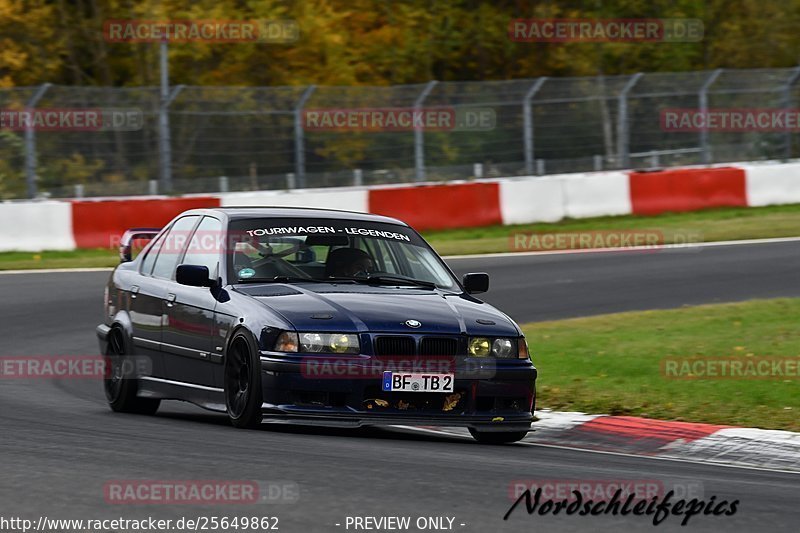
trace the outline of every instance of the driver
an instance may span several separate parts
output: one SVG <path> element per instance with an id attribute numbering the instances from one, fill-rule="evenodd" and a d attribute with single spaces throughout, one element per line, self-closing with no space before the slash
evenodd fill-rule
<path id="1" fill-rule="evenodd" d="M 372 259 L 368 253 L 362 250 L 355 248 L 339 248 L 330 252 L 326 264 L 326 277 L 353 277 L 360 273 L 365 273 L 371 271 L 373 267 L 373 263 Z"/>

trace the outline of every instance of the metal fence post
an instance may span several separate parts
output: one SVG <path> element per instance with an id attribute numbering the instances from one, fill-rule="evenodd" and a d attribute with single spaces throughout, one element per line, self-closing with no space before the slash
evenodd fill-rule
<path id="1" fill-rule="evenodd" d="M 167 110 L 169 97 L 169 81 L 168 46 L 165 38 L 160 45 L 160 95 L 159 118 L 159 140 L 160 162 L 160 175 L 161 187 L 163 191 L 168 193 L 172 190 L 171 175 L 171 148 L 169 124 L 169 119 Z"/>
<path id="2" fill-rule="evenodd" d="M 37 157 L 36 148 L 35 131 L 29 120 L 26 124 L 24 135 L 25 168 L 28 197 L 32 199 L 36 197 L 38 193 L 37 184 Z M 26 112 L 30 113 L 35 107 L 52 84 L 46 83 L 39 87 L 35 93 L 26 104 Z"/>
<path id="3" fill-rule="evenodd" d="M 424 135 L 422 127 L 415 125 L 414 132 L 415 171 L 415 177 L 416 181 L 425 181 L 424 140 Z M 438 82 L 434 80 L 428 83 L 415 101 L 414 106 L 414 110 L 415 114 L 420 111 L 425 100 Z"/>
<path id="4" fill-rule="evenodd" d="M 534 170 L 534 133 L 532 109 L 532 99 L 549 77 L 539 77 L 536 81 L 530 88 L 526 94 L 523 101 L 523 121 L 525 172 L 529 175 L 533 174 Z"/>
<path id="5" fill-rule="evenodd" d="M 788 114 L 791 108 L 792 102 L 792 96 L 791 91 L 794 84 L 800 77 L 800 66 L 796 67 L 783 89 L 783 106 L 787 113 Z M 788 127 L 785 134 L 785 152 L 784 154 L 786 160 L 791 159 L 792 155 L 792 132 Z"/>
<path id="6" fill-rule="evenodd" d="M 293 111 L 294 123 L 295 163 L 295 173 L 297 181 L 292 180 L 292 183 L 299 184 L 299 188 L 305 188 L 307 184 L 306 179 L 304 135 L 302 116 L 303 109 L 308 100 L 316 89 L 316 85 L 310 85 L 303 93 L 297 103 Z"/>
<path id="7" fill-rule="evenodd" d="M 628 120 L 628 94 L 643 75 L 643 73 L 635 73 L 625 85 L 618 96 L 618 113 L 617 136 L 617 156 L 618 168 L 628 168 L 630 165 L 630 151 L 629 147 L 630 139 L 630 134 Z"/>
<path id="8" fill-rule="evenodd" d="M 716 69 L 710 74 L 708 78 L 701 87 L 698 94 L 699 104 L 699 109 L 702 117 L 706 117 L 708 109 L 708 90 L 723 71 L 725 69 Z M 703 127 L 700 132 L 700 146 L 703 164 L 711 164 L 711 156 L 708 141 L 708 132 L 707 128 Z"/>
<path id="9" fill-rule="evenodd" d="M 172 103 L 186 85 L 177 85 L 170 91 L 165 77 L 162 80 L 160 105 L 159 108 L 159 140 L 160 162 L 160 189 L 165 193 L 171 193 L 173 187 L 172 180 L 171 133 L 169 117 L 169 109 Z M 167 67 L 165 62 L 162 66 L 162 76 L 166 76 L 165 72 Z M 166 61 L 166 55 L 162 54 L 162 61 Z"/>

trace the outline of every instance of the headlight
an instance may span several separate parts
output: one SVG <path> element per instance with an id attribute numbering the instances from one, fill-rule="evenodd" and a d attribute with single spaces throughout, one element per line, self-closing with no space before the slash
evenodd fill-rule
<path id="1" fill-rule="evenodd" d="M 478 357 L 513 358 L 517 357 L 522 358 L 527 358 L 527 348 L 523 337 L 515 344 L 515 339 L 509 338 L 499 338 L 471 337 L 468 343 L 468 355 L 474 357 Z M 521 350 L 524 350 L 525 355 L 521 355 Z"/>
<path id="2" fill-rule="evenodd" d="M 288 352 L 298 352 L 298 337 L 297 333 L 291 332 L 282 332 L 279 336 L 276 342 L 275 347 L 275 351 Z"/>
<path id="3" fill-rule="evenodd" d="M 491 344 L 489 339 L 480 337 L 470 338 L 468 348 L 468 352 L 470 356 L 479 357 L 486 357 L 489 355 Z"/>
<path id="4" fill-rule="evenodd" d="M 321 335 L 317 333 L 303 333 L 300 338 L 300 345 L 303 352 L 308 352 L 317 353 L 322 351 L 325 346 Z"/>
<path id="5" fill-rule="evenodd" d="M 336 353 L 359 353 L 359 344 L 357 335 L 349 334 L 331 334 L 328 344 L 331 352 Z"/>
<path id="6" fill-rule="evenodd" d="M 360 344 L 357 334 L 304 332 L 299 334 L 292 332 L 285 332 L 280 334 L 276 342 L 275 350 L 283 352 L 322 353 L 349 354 L 358 354 L 360 351 Z"/>
<path id="7" fill-rule="evenodd" d="M 492 347 L 492 356 L 500 358 L 508 358 L 513 356 L 513 343 L 511 339 L 503 338 L 498 338 L 493 341 Z"/>

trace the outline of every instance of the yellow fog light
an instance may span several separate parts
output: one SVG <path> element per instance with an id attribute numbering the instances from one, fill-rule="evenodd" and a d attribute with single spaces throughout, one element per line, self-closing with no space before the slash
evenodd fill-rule
<path id="1" fill-rule="evenodd" d="M 329 346 L 332 353 L 358 353 L 358 340 L 356 335 L 344 334 L 331 334 L 329 341 Z"/>
<path id="2" fill-rule="evenodd" d="M 468 352 L 470 356 L 479 357 L 484 357 L 488 356 L 490 352 L 491 346 L 490 340 L 487 338 L 483 338 L 478 337 L 470 339 L 468 347 Z"/>

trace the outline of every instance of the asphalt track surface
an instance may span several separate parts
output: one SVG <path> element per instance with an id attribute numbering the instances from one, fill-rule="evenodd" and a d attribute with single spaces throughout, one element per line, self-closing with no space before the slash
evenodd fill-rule
<path id="1" fill-rule="evenodd" d="M 625 456 L 524 444 L 500 447 L 481 446 L 465 439 L 400 429 L 340 430 L 281 426 L 252 431 L 234 430 L 223 417 L 175 402 L 164 403 L 156 417 L 112 414 L 106 407 L 99 382 L 89 380 L 49 381 L 0 379 L 0 517 L 77 519 L 138 518 L 176 519 L 183 517 L 278 516 L 280 532 L 346 531 L 346 516 L 450 516 L 455 531 L 646 531 L 654 528 L 649 517 L 530 516 L 520 507 L 505 522 L 502 518 L 512 503 L 508 487 L 517 480 L 645 480 L 702 485 L 704 499 L 741 501 L 734 517 L 696 516 L 682 529 L 679 517 L 667 517 L 657 531 L 798 531 L 800 475 Z M 675 307 L 702 303 L 800 295 L 800 243 L 782 243 L 653 252 L 628 252 L 458 259 L 450 262 L 458 272 L 487 271 L 492 275 L 492 289 L 485 297 L 521 322 L 634 309 Z M 0 355 L 97 354 L 94 328 L 101 318 L 102 287 L 108 273 L 0 274 Z M 244 505 L 111 505 L 104 500 L 104 485 L 112 480 L 249 480 L 291 482 L 300 488 L 296 503 Z"/>

